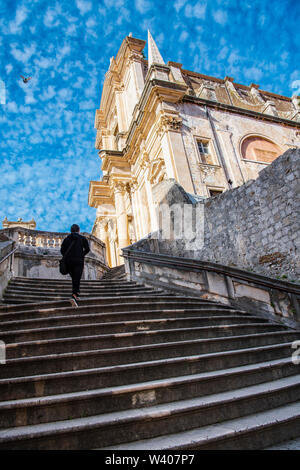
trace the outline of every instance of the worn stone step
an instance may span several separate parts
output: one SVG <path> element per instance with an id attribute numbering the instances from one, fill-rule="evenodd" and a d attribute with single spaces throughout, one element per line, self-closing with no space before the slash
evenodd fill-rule
<path id="1" fill-rule="evenodd" d="M 291 343 L 280 345 L 265 346 L 257 349 L 248 349 L 181 357 L 113 366 L 107 366 L 89 369 L 74 370 L 49 374 L 43 374 L 21 377 L 9 377 L 5 379 L 0 379 L 0 395 L 3 400 L 26 398 L 73 392 L 84 390 L 89 390 L 99 387 L 117 386 L 152 380 L 175 378 L 179 375 L 200 374 L 212 378 L 215 390 L 216 385 L 213 378 L 215 373 L 219 378 L 221 390 L 235 387 L 236 381 L 232 375 L 230 381 L 226 379 L 227 370 L 232 371 L 236 369 L 239 376 L 249 373 L 252 378 L 249 383 L 253 380 L 258 383 L 266 380 L 295 374 L 300 368 L 292 362 L 291 353 Z M 222 376 L 224 366 L 225 377 Z M 261 362 L 266 357 L 268 361 Z M 206 386 L 202 384 L 203 390 Z"/>
<path id="2" fill-rule="evenodd" d="M 192 308 L 180 309 L 165 309 L 147 310 L 117 311 L 110 313 L 103 313 L 101 308 L 95 309 L 88 308 L 88 311 L 94 310 L 94 313 L 86 313 L 86 307 L 72 308 L 65 308 L 60 310 L 60 315 L 55 315 L 51 316 L 51 311 L 46 313 L 44 317 L 35 317 L 27 319 L 13 320 L 4 321 L 0 322 L 0 337 L 2 332 L 17 331 L 25 329 L 33 329 L 57 327 L 68 327 L 84 325 L 92 323 L 122 323 L 132 321 L 140 323 L 153 320 L 157 321 L 170 320 L 170 321 L 182 318 L 184 319 L 188 318 L 197 319 L 204 325 L 209 324 L 213 325 L 226 324 L 228 317 L 237 319 L 237 321 L 254 322 L 265 322 L 265 319 L 233 310 L 229 311 L 217 310 L 210 308 Z M 100 309 L 99 313 L 95 312 Z"/>
<path id="3" fill-rule="evenodd" d="M 31 301 L 42 302 L 52 300 L 59 300 L 70 299 L 72 294 L 71 292 L 63 294 L 48 294 L 21 293 L 23 294 L 16 293 L 12 294 L 12 293 L 5 294 L 3 297 L 4 302 L 13 304 L 23 302 L 33 302 Z M 114 291 L 100 292 L 102 293 L 96 292 L 94 293 L 94 297 L 101 298 L 109 298 L 114 297 L 115 299 L 123 297 L 133 297 L 139 295 L 145 295 L 158 296 L 162 294 L 161 292 L 154 292 L 150 290 L 142 289 L 131 289 L 133 290 L 121 291 Z M 81 296 L 80 301 L 88 300 L 88 296 Z"/>
<path id="4" fill-rule="evenodd" d="M 56 282 L 58 283 L 37 283 L 15 282 L 10 282 L 7 288 L 10 289 L 10 288 L 23 290 L 26 289 L 49 290 L 50 289 L 59 289 L 64 290 L 72 288 L 72 282 L 64 283 Z M 96 282 L 90 283 L 81 281 L 80 285 L 81 289 L 91 290 L 94 289 L 112 289 L 123 288 L 140 287 L 143 285 L 133 282 L 121 282 L 107 283 L 109 282 L 103 283 L 94 283 Z"/>
<path id="5" fill-rule="evenodd" d="M 184 431 L 199 427 L 199 423 L 204 426 L 254 415 L 270 409 L 270 407 L 276 416 L 276 407 L 283 407 L 288 404 L 293 406 L 295 415 L 300 419 L 300 407 L 295 414 L 295 406 L 299 397 L 300 385 L 299 376 L 293 376 L 271 382 L 215 394 L 142 408 L 127 409 L 123 411 L 115 411 L 86 417 L 4 429 L 0 430 L 0 449 L 33 449 L 37 450 L 52 449 L 89 449 L 99 445 L 102 447 L 115 445 L 136 440 L 137 436 L 141 439 Z"/>
<path id="6" fill-rule="evenodd" d="M 68 419 L 70 415 L 74 418 L 115 411 L 145 407 L 185 399 L 209 395 L 213 389 L 214 394 L 275 380 L 293 375 L 300 373 L 300 367 L 295 367 L 291 361 L 276 361 L 241 368 L 235 368 L 223 371 L 180 376 L 158 380 L 115 386 L 96 388 L 92 390 L 82 390 L 75 392 L 63 393 L 27 398 L 3 400 L 0 403 L 1 422 L 0 427 L 9 427 L 30 425 L 45 422 Z"/>
<path id="7" fill-rule="evenodd" d="M 148 361 L 176 357 L 179 350 L 181 355 L 196 355 L 212 352 L 223 352 L 237 349 L 254 348 L 279 343 L 288 343 L 300 339 L 299 333 L 287 332 L 268 333 L 221 338 L 181 341 L 126 347 L 76 351 L 64 353 L 54 353 L 45 355 L 26 357 L 20 357 L 7 360 L 4 368 L 0 368 L 0 378 L 4 378 L 65 371 L 69 370 L 89 368 L 105 366 Z"/>
<path id="8" fill-rule="evenodd" d="M 72 291 L 72 285 L 65 288 L 47 288 L 27 287 L 23 287 L 9 286 L 5 291 L 5 297 L 12 295 L 17 295 L 21 296 L 26 295 L 45 295 L 49 296 L 56 295 L 70 295 L 70 291 Z M 104 287 L 81 288 L 81 295 L 83 296 L 87 295 L 100 296 L 106 293 L 131 292 L 163 292 L 163 291 L 159 289 L 155 290 L 151 288 L 147 288 L 142 286 L 132 285 L 134 286 L 118 286 L 114 287 L 110 286 Z"/>
<path id="9" fill-rule="evenodd" d="M 38 285 L 62 285 L 67 284 L 71 285 L 72 283 L 70 276 L 64 279 L 55 279 L 31 278 L 19 277 L 15 277 L 10 280 L 10 283 L 16 283 Z M 92 280 L 88 280 L 82 279 L 81 282 L 82 285 L 89 284 L 93 285 L 97 285 L 97 284 L 101 285 L 110 284 L 108 285 L 118 284 L 122 285 L 127 284 L 136 284 L 135 281 L 111 280 L 101 279 Z"/>
<path id="10" fill-rule="evenodd" d="M 140 451 L 145 450 L 155 451 L 164 450 L 194 451 L 197 450 L 253 450 L 264 449 L 272 444 L 286 441 L 286 439 L 293 438 L 300 436 L 300 407 L 299 402 L 295 402 L 257 413 L 210 425 L 196 428 L 186 431 L 178 433 L 170 433 L 162 436 L 101 448 L 109 451 L 114 450 L 117 452 L 123 450 L 130 452 L 134 450 Z"/>
<path id="11" fill-rule="evenodd" d="M 99 322 L 89 323 L 84 323 L 82 319 L 87 320 L 80 315 L 77 325 L 72 325 L 68 322 L 69 318 L 65 318 L 66 326 L 57 326 L 37 327 L 37 323 L 33 324 L 31 328 L 21 329 L 17 330 L 13 330 L 8 323 L 1 325 L 0 334 L 1 338 L 5 343 L 20 342 L 25 342 L 29 340 L 38 340 L 82 336 L 94 334 L 125 333 L 129 332 L 155 330 L 201 327 L 229 327 L 233 325 L 255 324 L 259 323 L 268 325 L 267 320 L 253 315 L 253 317 L 227 315 L 223 317 L 195 317 L 161 318 L 130 321 L 110 322 L 102 323 L 99 317 Z"/>
<path id="12" fill-rule="evenodd" d="M 181 375 L 202 374 L 205 382 L 208 378 L 208 392 L 212 378 L 215 389 L 214 375 L 217 381 L 221 380 L 220 387 L 230 387 L 234 388 L 239 379 L 229 374 L 230 381 L 226 374 L 231 372 L 244 375 L 248 373 L 258 382 L 266 380 L 295 374 L 299 372 L 299 367 L 294 364 L 291 357 L 292 343 L 285 343 L 275 345 L 222 352 L 196 355 L 170 358 L 127 364 L 89 368 L 87 364 L 86 369 L 79 369 L 69 370 L 62 372 L 36 374 L 36 370 L 32 371 L 34 375 L 23 376 L 19 377 L 11 377 L 0 379 L 0 395 L 3 400 L 26 398 L 73 392 L 80 390 L 89 390 L 99 387 L 117 386 L 152 380 L 171 378 Z M 204 384 L 202 390 L 206 390 Z M 248 380 L 245 376 L 243 380 Z"/>
<path id="13" fill-rule="evenodd" d="M 94 299 L 94 303 L 86 303 L 82 300 L 78 301 L 79 307 L 75 309 L 70 302 L 66 302 L 61 306 L 57 306 L 56 303 L 35 304 L 37 308 L 33 309 L 26 309 L 25 303 L 20 307 L 19 311 L 14 309 L 5 311 L 0 313 L 0 317 L 2 322 L 10 321 L 31 319 L 52 316 L 61 316 L 63 312 L 76 315 L 80 313 L 107 313 L 122 312 L 127 313 L 144 310 L 143 312 L 157 310 L 161 311 L 173 309 L 175 310 L 182 309 L 186 311 L 193 310 L 201 311 L 210 310 L 210 315 L 216 315 L 222 312 L 225 314 L 229 312 L 237 312 L 237 310 L 221 305 L 214 305 L 194 299 L 174 299 L 174 297 L 154 296 L 134 297 L 121 297 L 117 299 L 115 297 Z"/>
<path id="14" fill-rule="evenodd" d="M 4 304 L 0 305 L 0 318 L 2 318 L 2 314 L 3 315 L 7 313 L 16 313 L 24 311 L 31 312 L 37 310 L 48 308 L 58 308 L 68 306 L 72 305 L 71 304 L 70 299 L 66 300 L 58 301 L 51 301 L 40 303 L 23 303 L 19 302 L 18 304 L 12 305 Z"/>
<path id="15" fill-rule="evenodd" d="M 32 286 L 19 286 L 11 285 L 7 287 L 5 293 L 52 293 L 69 293 L 72 289 L 72 285 L 64 286 L 50 286 L 46 287 Z M 94 293 L 110 291 L 115 292 L 115 291 L 134 290 L 139 289 L 139 290 L 143 289 L 151 291 L 155 290 L 150 288 L 145 288 L 144 286 L 134 285 L 122 285 L 114 286 L 108 285 L 106 286 L 81 286 L 80 290 L 82 294 L 84 293 L 92 295 Z"/>
<path id="16" fill-rule="evenodd" d="M 277 335 L 281 334 L 294 337 L 300 339 L 300 333 L 295 333 L 288 331 L 285 327 L 281 327 L 277 325 L 256 323 L 257 324 L 235 325 L 228 325 L 209 327 L 200 327 L 186 328 L 143 331 L 133 331 L 125 333 L 107 334 L 96 334 L 89 336 L 64 337 L 60 338 L 14 343 L 8 343 L 6 346 L 6 357 L 9 359 L 21 357 L 37 356 L 70 352 L 82 351 L 111 348 L 120 348 L 138 346 L 180 341 L 199 340 L 203 340 L 207 346 L 213 350 L 218 350 L 218 343 L 220 339 L 221 345 L 224 338 L 231 339 L 234 344 L 240 345 L 243 340 L 245 334 L 249 339 L 251 335 L 258 335 L 265 334 L 268 339 L 270 335 Z"/>

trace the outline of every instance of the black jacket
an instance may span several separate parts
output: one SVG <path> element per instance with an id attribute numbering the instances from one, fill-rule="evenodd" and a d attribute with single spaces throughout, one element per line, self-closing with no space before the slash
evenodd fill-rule
<path id="1" fill-rule="evenodd" d="M 78 233 L 74 232 L 67 236 L 63 241 L 61 247 L 61 252 L 63 256 L 74 241 L 74 243 L 69 251 L 67 255 L 67 259 L 75 259 L 80 260 L 78 259 L 84 260 L 84 256 L 90 251 L 88 240 L 83 236 Z"/>

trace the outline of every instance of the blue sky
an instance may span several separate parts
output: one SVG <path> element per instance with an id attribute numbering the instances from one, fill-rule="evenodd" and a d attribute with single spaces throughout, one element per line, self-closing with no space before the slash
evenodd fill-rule
<path id="1" fill-rule="evenodd" d="M 259 83 L 262 89 L 289 96 L 296 92 L 300 95 L 300 0 L 202 0 L 198 1 L 180 0 L 171 1 L 133 0 L 46 0 L 0 0 L 0 80 L 0 147 L 0 220 L 7 216 L 11 221 L 21 217 L 26 221 L 34 217 L 40 230 L 67 231 L 72 223 L 78 223 L 83 231 L 91 231 L 96 211 L 87 204 L 89 181 L 100 179 L 100 160 L 94 147 L 95 137 L 94 120 L 95 110 L 99 106 L 104 75 L 108 68 L 110 56 L 115 56 L 124 37 L 131 32 L 134 37 L 146 40 L 149 27 L 165 61 L 171 60 L 181 62 L 186 69 L 223 78 L 227 75 L 234 77 L 236 82 L 246 84 Z M 20 74 L 34 77 L 28 84 L 23 84 Z"/>

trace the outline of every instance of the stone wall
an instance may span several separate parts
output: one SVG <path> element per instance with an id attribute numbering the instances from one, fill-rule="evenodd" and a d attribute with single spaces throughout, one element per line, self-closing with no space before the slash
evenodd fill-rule
<path id="1" fill-rule="evenodd" d="M 165 239 L 159 234 L 150 234 L 146 237 L 132 246 L 136 249 L 192 258 L 218 263 L 263 274 L 274 278 L 300 282 L 300 206 L 299 202 L 300 190 L 300 149 L 293 149 L 286 152 L 278 158 L 270 165 L 262 170 L 256 180 L 251 180 L 239 187 L 228 191 L 216 197 L 202 200 L 188 202 L 186 197 L 181 197 L 179 191 L 169 190 L 169 195 L 173 193 L 172 197 L 167 196 L 164 191 L 160 204 L 193 204 L 195 209 L 201 205 L 202 211 L 198 212 L 198 218 L 203 217 L 202 221 L 198 220 L 198 224 L 203 225 L 203 240 L 198 236 L 187 242 L 183 237 L 177 240 Z"/>

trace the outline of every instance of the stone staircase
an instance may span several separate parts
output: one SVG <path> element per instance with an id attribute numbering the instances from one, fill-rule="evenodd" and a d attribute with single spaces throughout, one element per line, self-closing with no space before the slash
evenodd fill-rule
<path id="1" fill-rule="evenodd" d="M 292 342 L 300 339 L 300 332 L 269 321 L 262 317 L 199 298 L 169 294 L 117 278 L 98 281 L 83 281 L 77 308 L 70 303 L 71 283 L 67 281 L 15 278 L 5 292 L 5 305 L 0 306 L 0 339 L 6 343 L 7 362 L 0 367 L 0 449 L 170 449 L 261 449 L 300 436 L 300 366 L 292 363 Z"/>

